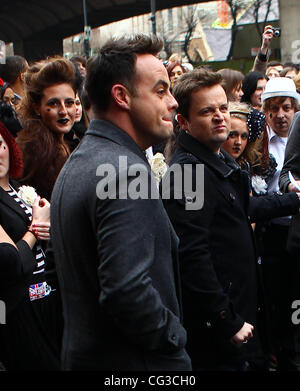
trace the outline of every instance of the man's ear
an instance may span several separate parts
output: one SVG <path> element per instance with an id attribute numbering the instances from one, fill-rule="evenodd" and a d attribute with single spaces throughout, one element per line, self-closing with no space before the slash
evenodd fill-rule
<path id="1" fill-rule="evenodd" d="M 120 107 L 126 110 L 128 110 L 130 106 L 130 94 L 128 90 L 124 85 L 120 84 L 117 84 L 113 85 L 111 90 L 112 100 Z"/>
<path id="2" fill-rule="evenodd" d="M 189 129 L 189 124 L 188 122 L 182 114 L 177 114 L 177 122 L 178 122 L 180 127 L 185 130 L 188 131 Z"/>
<path id="3" fill-rule="evenodd" d="M 24 83 L 24 76 L 25 72 L 21 73 L 20 72 L 19 76 L 18 76 L 22 83 Z"/>

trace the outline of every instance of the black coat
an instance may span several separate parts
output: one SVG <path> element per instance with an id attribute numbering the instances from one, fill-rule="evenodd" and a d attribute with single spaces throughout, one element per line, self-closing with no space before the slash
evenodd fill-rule
<path id="1" fill-rule="evenodd" d="M 188 333 L 188 350 L 193 362 L 200 366 L 215 363 L 233 362 L 242 357 L 251 358 L 261 352 L 258 334 L 257 319 L 262 295 L 259 284 L 260 275 L 251 221 L 274 216 L 274 210 L 282 204 L 280 196 L 267 200 L 249 200 L 249 183 L 248 176 L 224 150 L 223 159 L 203 146 L 195 139 L 183 131 L 178 137 L 178 145 L 171 164 L 190 164 L 192 168 L 194 185 L 196 180 L 196 166 L 204 163 L 204 189 L 201 184 L 197 187 L 198 196 L 204 191 L 204 204 L 200 210 L 185 210 L 186 202 L 190 202 L 190 197 L 183 197 L 177 200 L 172 197 L 175 182 L 171 180 L 171 198 L 163 202 L 180 241 L 180 263 L 183 292 L 183 302 L 184 324 Z M 230 343 L 230 338 L 240 330 L 244 322 L 254 325 L 254 337 L 239 349 Z M 291 201 L 285 210 L 291 211 Z M 294 199 L 293 208 L 297 210 L 297 206 Z M 282 206 L 280 213 L 285 213 Z"/>
<path id="2" fill-rule="evenodd" d="M 32 275 L 36 265 L 36 260 L 33 252 L 26 242 L 22 238 L 26 232 L 30 221 L 23 209 L 0 186 L 0 223 L 6 232 L 16 244 L 19 254 L 17 258 L 10 256 L 9 262 L 14 262 L 14 267 L 7 269 L 7 260 L 1 260 L 2 272 L 5 267 L 7 274 L 6 283 L 1 292 L 1 299 L 7 303 L 7 324 L 0 327 L 0 339 L 1 351 L 5 354 L 2 358 L 5 367 L 10 370 L 27 370 L 48 369 L 57 370 L 60 366 L 60 349 L 62 322 L 62 317 L 59 297 L 56 292 L 52 292 L 49 296 L 42 299 L 30 302 L 29 297 L 29 285 L 46 280 L 42 274 Z M 18 190 L 19 184 L 14 181 L 10 181 L 13 187 Z"/>
<path id="3" fill-rule="evenodd" d="M 51 200 L 51 212 L 52 242 L 63 302 L 65 326 L 63 340 L 62 364 L 64 369 L 99 370 L 190 370 L 190 360 L 184 348 L 186 343 L 186 333 L 181 323 L 180 294 L 177 253 L 178 240 L 160 199 L 99 199 L 96 193 L 97 185 L 108 175 L 97 171 L 98 167 L 115 169 L 119 180 L 119 156 L 127 157 L 128 166 L 138 163 L 145 169 L 147 181 L 150 177 L 150 167 L 143 153 L 137 145 L 124 131 L 105 121 L 93 120 L 78 148 L 72 154 L 58 177 Z M 124 168 L 128 183 L 133 179 Z"/>

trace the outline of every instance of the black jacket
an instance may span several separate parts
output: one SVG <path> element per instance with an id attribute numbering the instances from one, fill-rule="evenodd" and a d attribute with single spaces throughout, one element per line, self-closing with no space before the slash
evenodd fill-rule
<path id="1" fill-rule="evenodd" d="M 256 220 L 274 216 L 274 210 L 282 204 L 279 196 L 269 200 L 249 199 L 249 185 L 248 176 L 225 151 L 221 151 L 223 158 L 207 149 L 187 133 L 183 132 L 178 137 L 178 146 L 171 163 L 192 165 L 194 183 L 196 187 L 196 166 L 204 163 L 204 189 L 198 182 L 197 195 L 204 191 L 204 204 L 200 210 L 185 210 L 186 202 L 190 202 L 190 197 L 164 200 L 164 204 L 171 221 L 180 240 L 180 262 L 183 291 L 183 301 L 184 323 L 188 333 L 188 351 L 195 363 L 218 363 L 234 361 L 243 356 L 248 359 L 261 352 L 258 334 L 257 320 L 262 294 L 259 284 L 260 278 L 258 259 L 251 222 Z M 240 330 L 244 322 L 254 325 L 254 337 L 238 349 L 229 342 L 230 338 Z M 171 189 L 174 189 L 174 181 L 171 181 Z M 285 208 L 290 212 L 291 206 Z"/>

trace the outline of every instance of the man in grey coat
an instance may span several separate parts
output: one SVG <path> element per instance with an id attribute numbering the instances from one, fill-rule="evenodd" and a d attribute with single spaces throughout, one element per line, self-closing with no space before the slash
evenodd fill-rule
<path id="1" fill-rule="evenodd" d="M 145 149 L 168 138 L 172 132 L 172 115 L 178 104 L 170 93 L 168 75 L 163 65 L 155 55 L 161 50 L 161 42 L 156 38 L 139 35 L 134 37 L 110 40 L 88 64 L 87 69 L 86 89 L 92 105 L 94 117 L 82 142 L 70 157 L 57 179 L 51 202 L 52 237 L 57 271 L 62 298 L 65 325 L 63 337 L 62 368 L 72 370 L 191 370 L 190 359 L 185 350 L 186 333 L 181 323 L 180 291 L 177 258 L 178 240 L 160 200 L 150 167 L 144 153 Z"/>

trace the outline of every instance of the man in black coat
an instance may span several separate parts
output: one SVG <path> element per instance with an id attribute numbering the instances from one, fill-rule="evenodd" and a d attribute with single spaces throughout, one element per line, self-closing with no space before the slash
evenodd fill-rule
<path id="1" fill-rule="evenodd" d="M 184 75 L 174 88 L 174 95 L 179 105 L 177 111 L 177 119 L 182 130 L 177 141 L 177 148 L 170 165 L 177 163 L 181 168 L 182 178 L 178 181 L 178 166 L 171 182 L 170 200 L 164 195 L 164 202 L 167 212 L 180 240 L 180 263 L 183 293 L 184 324 L 188 333 L 188 352 L 191 356 L 194 369 L 217 370 L 245 370 L 248 362 L 255 362 L 262 352 L 258 331 L 259 326 L 261 290 L 259 284 L 258 265 L 251 220 L 262 219 L 275 213 L 285 213 L 292 209 L 295 214 L 299 205 L 297 194 L 284 200 L 279 196 L 249 204 L 249 181 L 247 175 L 226 152 L 220 150 L 221 144 L 227 139 L 230 128 L 230 121 L 227 100 L 219 75 L 203 69 L 197 69 L 191 73 Z M 200 165 L 204 165 L 204 179 L 199 170 Z M 164 190 L 164 179 L 161 188 Z M 198 201 L 202 199 L 203 205 Z M 182 190 L 182 198 L 179 191 Z"/>
<path id="2" fill-rule="evenodd" d="M 186 333 L 181 323 L 181 311 L 177 253 L 178 240 L 159 197 L 157 188 L 144 152 L 146 148 L 169 137 L 173 130 L 172 115 L 178 104 L 170 93 L 167 71 L 155 55 L 161 50 L 162 44 L 157 38 L 138 35 L 132 38 L 124 38 L 109 41 L 88 64 L 86 82 L 86 88 L 94 114 L 87 133 L 62 170 L 56 182 L 51 201 L 51 217 L 53 246 L 63 305 L 65 326 L 63 335 L 62 368 L 70 370 L 191 370 L 190 359 L 185 350 Z"/>

